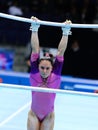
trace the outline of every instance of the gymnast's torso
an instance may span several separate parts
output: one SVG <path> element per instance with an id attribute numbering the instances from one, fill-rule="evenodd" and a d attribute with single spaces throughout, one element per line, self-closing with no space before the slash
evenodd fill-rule
<path id="1" fill-rule="evenodd" d="M 63 57 L 61 56 L 56 56 L 55 62 L 54 63 L 53 70 L 51 74 L 47 79 L 43 79 L 40 74 L 38 69 L 38 65 L 39 55 L 38 53 L 33 53 L 31 56 L 31 67 L 30 80 L 31 86 L 40 87 L 51 88 L 58 89 L 60 87 L 61 79 L 61 74 L 63 62 Z M 39 119 L 39 120 L 43 120 L 45 117 L 46 116 L 50 113 L 54 111 L 54 103 L 56 94 L 54 93 L 34 92 L 33 90 L 32 94 L 32 98 L 31 109 L 36 115 Z"/>

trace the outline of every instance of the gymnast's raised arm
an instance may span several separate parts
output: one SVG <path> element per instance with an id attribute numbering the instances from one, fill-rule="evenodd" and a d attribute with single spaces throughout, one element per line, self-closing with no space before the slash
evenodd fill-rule
<path id="1" fill-rule="evenodd" d="M 34 24 L 32 21 L 31 26 L 30 30 L 32 31 L 31 37 L 31 41 L 32 53 L 39 53 L 39 41 L 38 34 L 38 30 L 40 26 L 40 25 L 36 23 L 38 19 L 35 17 L 31 17 L 32 20 L 36 22 Z"/>
<path id="2" fill-rule="evenodd" d="M 71 33 L 70 29 L 71 29 L 70 25 L 71 21 L 70 20 L 66 20 L 64 23 L 67 25 L 64 27 L 62 27 L 62 37 L 58 46 L 58 50 L 57 55 L 62 56 L 63 56 L 65 51 L 67 47 L 68 39 L 68 35 L 72 34 Z"/>

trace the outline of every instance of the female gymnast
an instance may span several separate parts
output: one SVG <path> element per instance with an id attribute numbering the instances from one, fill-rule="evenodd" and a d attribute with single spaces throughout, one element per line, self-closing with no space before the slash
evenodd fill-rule
<path id="1" fill-rule="evenodd" d="M 49 88 L 59 89 L 60 88 L 61 78 L 60 80 L 62 68 L 64 60 L 64 53 L 67 47 L 68 39 L 68 35 L 70 35 L 71 29 L 70 25 L 71 21 L 70 20 L 66 20 L 64 23 L 67 25 L 64 27 L 62 27 L 62 37 L 58 47 L 58 51 L 56 56 L 54 60 L 51 54 L 47 53 L 41 58 L 40 57 L 40 51 L 38 35 L 38 30 L 40 26 L 40 25 L 37 24 L 38 19 L 36 17 L 32 17 L 32 20 L 36 22 L 32 22 L 31 27 L 32 34 L 31 35 L 31 41 L 32 51 L 30 61 L 31 61 L 31 65 L 30 80 L 31 86 L 33 86 Z M 53 130 L 54 126 L 55 117 L 54 112 L 54 105 L 56 94 L 54 93 L 35 92 L 32 92 L 32 99 L 30 111 L 28 113 L 27 126 L 27 130 Z"/>

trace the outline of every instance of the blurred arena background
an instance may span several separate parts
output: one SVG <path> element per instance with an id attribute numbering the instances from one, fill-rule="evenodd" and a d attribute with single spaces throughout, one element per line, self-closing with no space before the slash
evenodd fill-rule
<path id="1" fill-rule="evenodd" d="M 73 23 L 90 24 L 98 23 L 98 1 L 96 0 L 42 0 L 0 0 L 0 12 L 18 16 L 29 18 L 32 16 L 35 16 L 42 20 L 48 21 L 61 22 L 65 21 L 66 19 L 70 19 Z M 98 54 L 98 39 L 97 37 L 98 33 L 98 29 L 85 29 L 76 28 L 72 29 L 72 34 L 73 35 L 69 36 L 69 40 L 67 49 L 65 53 L 65 60 L 63 69 L 62 74 L 66 76 L 70 76 L 83 78 L 96 79 L 98 78 L 98 62 L 97 58 Z M 17 72 L 28 72 L 28 67 L 26 61 L 27 55 L 29 55 L 30 51 L 27 46 L 30 42 L 30 37 L 31 33 L 29 29 L 30 28 L 30 24 L 11 20 L 2 18 L 0 18 L 0 60 L 1 70 L 9 70 Z M 39 38 L 42 49 L 43 47 L 42 51 L 49 48 L 53 49 L 55 50 L 51 52 L 55 52 L 59 42 L 62 34 L 61 29 L 62 28 L 56 27 L 41 26 L 39 30 Z M 10 58 L 8 57 L 8 53 L 10 53 Z M 6 64 L 6 67 L 4 67 L 4 64 Z"/>

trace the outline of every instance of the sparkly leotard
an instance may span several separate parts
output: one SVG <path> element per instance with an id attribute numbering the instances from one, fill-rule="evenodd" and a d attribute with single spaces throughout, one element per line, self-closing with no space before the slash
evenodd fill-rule
<path id="1" fill-rule="evenodd" d="M 53 68 L 53 70 L 51 74 L 46 81 L 44 81 L 39 72 L 38 68 L 39 54 L 37 53 L 33 53 L 31 56 L 31 67 L 30 80 L 31 86 L 43 87 L 50 88 L 58 89 L 60 87 L 61 79 L 61 74 L 63 63 L 64 58 L 61 56 L 56 56 L 55 62 Z M 45 117 L 46 116 L 50 113 L 54 111 L 54 103 L 56 94 L 55 93 L 51 93 L 37 92 L 32 92 L 32 98 L 31 109 L 36 115 L 39 119 L 39 120 L 43 120 Z"/>

